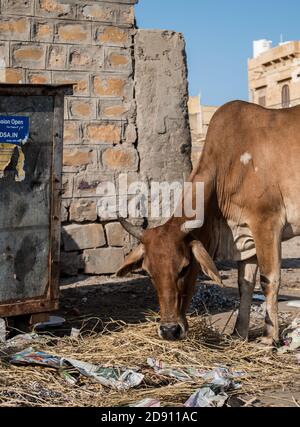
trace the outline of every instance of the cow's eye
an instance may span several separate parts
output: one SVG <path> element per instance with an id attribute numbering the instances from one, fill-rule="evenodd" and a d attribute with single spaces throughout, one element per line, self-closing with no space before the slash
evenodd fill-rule
<path id="1" fill-rule="evenodd" d="M 183 267 L 181 271 L 182 272 L 180 272 L 178 277 L 181 278 L 185 277 L 188 272 L 189 268 L 189 265 L 188 265 L 184 267 Z"/>

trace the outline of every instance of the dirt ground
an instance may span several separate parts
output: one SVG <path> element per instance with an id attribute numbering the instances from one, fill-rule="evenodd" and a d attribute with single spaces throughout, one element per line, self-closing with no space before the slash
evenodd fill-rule
<path id="1" fill-rule="evenodd" d="M 56 331 L 59 335 L 69 334 L 72 326 L 89 330 L 101 330 L 106 322 L 112 320 L 120 320 L 126 323 L 147 322 L 147 311 L 158 311 L 158 302 L 153 286 L 146 275 L 132 275 L 131 277 L 121 280 L 111 277 L 107 278 L 101 277 L 81 277 L 62 279 L 61 284 L 61 308 L 57 314 L 62 316 L 66 319 L 66 323 Z M 300 300 L 300 257 L 300 239 L 298 238 L 283 244 L 283 254 L 282 283 L 280 294 L 280 300 L 279 304 L 281 329 L 285 327 L 291 320 L 299 316 L 299 309 L 286 306 L 289 300 Z M 226 286 L 224 290 L 224 298 L 229 300 L 225 307 L 221 306 L 211 310 L 205 306 L 200 304 L 197 310 L 200 314 L 210 312 L 212 323 L 221 331 L 231 334 L 237 314 L 232 314 L 238 300 L 237 277 L 237 272 L 234 264 L 227 263 L 218 265 L 223 280 Z M 272 390 L 259 396 L 252 406 L 300 406 L 300 376 L 295 380 L 294 386 L 287 390 Z M 258 315 L 254 310 L 251 315 L 251 334 L 250 339 L 254 339 L 262 333 L 263 317 Z M 213 285 L 206 277 L 199 277 L 197 287 Z M 240 396 L 246 401 L 251 401 L 255 396 Z M 254 307 L 259 307 L 263 302 L 254 302 Z M 255 293 L 261 293 L 258 282 Z M 232 402 L 233 406 L 240 403 Z"/>

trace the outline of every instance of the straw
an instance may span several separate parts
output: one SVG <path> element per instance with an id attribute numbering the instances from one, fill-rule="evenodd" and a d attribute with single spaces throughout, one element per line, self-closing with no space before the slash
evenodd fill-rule
<path id="1" fill-rule="evenodd" d="M 87 406 L 108 407 L 126 406 L 147 397 L 159 399 L 163 406 L 182 406 L 192 393 L 203 384 L 203 379 L 199 378 L 190 382 L 180 382 L 175 379 L 158 375 L 147 364 L 148 356 L 157 359 L 177 368 L 192 367 L 208 370 L 223 366 L 232 371 L 242 371 L 246 374 L 239 379 L 243 387 L 238 393 L 259 395 L 265 390 L 282 389 L 299 383 L 299 365 L 294 354 L 279 355 L 274 351 L 260 347 L 254 342 L 247 343 L 238 341 L 217 332 L 207 321 L 207 317 L 197 317 L 189 319 L 190 325 L 189 339 L 179 342 L 167 342 L 158 338 L 156 318 L 151 315 L 147 323 L 129 325 L 122 322 L 111 322 L 105 326 L 102 333 L 84 332 L 78 338 L 66 337 L 57 339 L 55 343 L 47 341 L 34 345 L 35 350 L 40 350 L 56 355 L 80 360 L 108 367 L 139 367 L 145 378 L 140 387 L 124 392 L 117 391 L 100 385 L 90 378 L 79 375 L 76 385 L 69 384 L 57 370 L 38 366 L 14 366 L 4 361 L 0 362 L 0 406 Z"/>

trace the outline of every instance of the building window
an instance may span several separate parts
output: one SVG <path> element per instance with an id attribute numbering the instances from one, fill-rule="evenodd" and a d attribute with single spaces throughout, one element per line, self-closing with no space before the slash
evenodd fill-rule
<path id="1" fill-rule="evenodd" d="M 289 108 L 290 106 L 290 89 L 288 85 L 284 85 L 282 88 L 282 108 Z"/>
<path id="2" fill-rule="evenodd" d="M 260 96 L 258 100 L 259 105 L 265 107 L 266 105 L 266 97 L 264 96 Z"/>

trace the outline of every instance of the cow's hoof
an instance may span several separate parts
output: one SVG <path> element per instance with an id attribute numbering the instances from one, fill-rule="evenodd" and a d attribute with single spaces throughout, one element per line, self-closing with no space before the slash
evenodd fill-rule
<path id="1" fill-rule="evenodd" d="M 236 331 L 235 331 L 231 334 L 231 338 L 234 340 L 245 342 L 249 341 L 248 340 L 248 336 L 247 335 L 243 335 L 239 333 Z"/>

